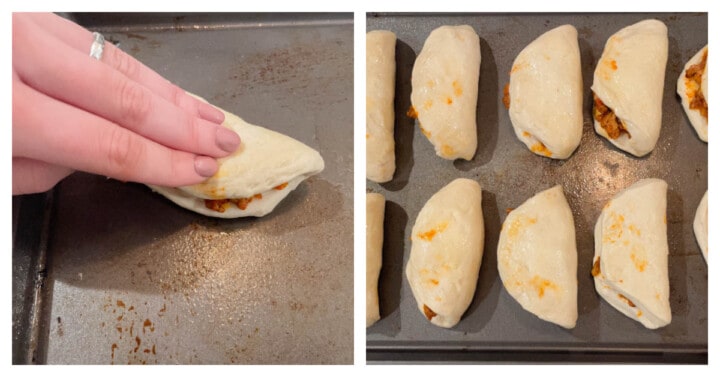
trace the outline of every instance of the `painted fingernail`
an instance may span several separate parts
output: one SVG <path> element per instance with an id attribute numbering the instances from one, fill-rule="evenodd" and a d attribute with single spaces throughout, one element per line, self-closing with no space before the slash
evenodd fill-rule
<path id="1" fill-rule="evenodd" d="M 238 135 L 234 132 L 222 126 L 217 128 L 216 135 L 216 145 L 223 150 L 227 152 L 233 152 L 237 149 L 240 144 L 240 139 Z"/>
<path id="2" fill-rule="evenodd" d="M 194 162 L 195 171 L 200 175 L 204 177 L 209 177 L 213 176 L 216 172 L 218 168 L 217 163 L 214 159 L 206 156 L 196 156 Z"/>

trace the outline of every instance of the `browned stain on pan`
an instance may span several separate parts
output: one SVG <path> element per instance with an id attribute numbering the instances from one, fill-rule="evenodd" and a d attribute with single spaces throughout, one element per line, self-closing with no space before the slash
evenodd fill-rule
<path id="1" fill-rule="evenodd" d="M 62 322 L 62 318 L 58 316 L 57 319 L 57 334 L 60 338 L 61 337 L 64 335 L 64 328 Z"/>
<path id="2" fill-rule="evenodd" d="M 154 333 L 156 324 L 151 319 L 139 314 L 134 304 L 126 303 L 127 299 L 114 299 L 108 294 L 103 304 L 103 311 L 113 317 L 114 328 L 113 335 L 108 338 L 111 363 L 132 364 L 156 364 L 158 361 L 156 357 L 157 353 L 156 342 L 158 338 Z M 143 312 L 148 312 L 150 308 L 146 302 L 139 305 Z M 168 308 L 164 302 L 163 307 L 158 310 L 156 315 L 160 316 Z M 135 323 L 142 329 L 141 333 L 135 330 Z M 101 322 L 100 328 L 105 328 L 105 322 Z M 171 335 L 166 332 L 165 337 Z M 119 316 L 115 317 L 118 312 Z"/>
<path id="3" fill-rule="evenodd" d="M 264 97 L 281 98 L 280 104 L 297 108 L 292 119 L 313 119 L 309 129 L 299 123 L 292 126 L 309 140 L 315 140 L 328 165 L 321 178 L 304 182 L 270 215 L 261 219 L 209 220 L 178 207 L 144 187 L 76 173 L 59 186 L 56 226 L 51 237 L 53 256 L 52 277 L 55 282 L 51 319 L 62 315 L 65 337 L 52 330 L 47 347 L 47 363 L 71 361 L 124 364 L 236 362 L 241 363 L 346 363 L 352 361 L 352 293 L 352 256 L 352 183 L 352 153 L 351 148 L 338 148 L 333 137 L 352 124 L 341 114 L 352 114 L 352 73 L 352 27 L 314 28 L 268 28 L 269 32 L 283 34 L 286 29 L 294 35 L 261 43 L 247 35 L 259 36 L 266 33 L 251 29 L 193 32 L 187 20 L 180 20 L 185 32 L 131 29 L 148 39 L 142 40 L 117 33 L 127 49 L 137 43 L 138 58 L 180 86 L 202 92 L 212 101 L 213 95 L 238 95 L 237 103 Z M 98 342 L 97 350 L 82 355 L 73 351 L 89 341 Z M 178 338 L 192 336 L 197 342 L 177 342 Z M 154 52 L 152 37 L 163 42 Z M 198 75 L 205 67 L 212 71 L 213 75 Z M 74 205 L 75 198 L 83 198 L 83 206 Z M 143 326 L 148 319 L 156 331 Z M 197 346 L 198 342 L 207 342 L 211 347 Z M 252 42 L 239 47 L 245 37 Z M 306 286 L 317 287 L 307 295 Z M 123 300 L 125 307 L 117 307 L 117 300 Z M 209 52 L 196 60 L 199 51 Z M 70 321 L 82 314 L 83 321 Z M 234 47 L 224 49 L 226 40 Z M 208 67 L 194 66 L 207 61 Z M 244 74 L 247 86 L 239 79 Z M 327 339 L 338 336 L 336 343 Z"/>

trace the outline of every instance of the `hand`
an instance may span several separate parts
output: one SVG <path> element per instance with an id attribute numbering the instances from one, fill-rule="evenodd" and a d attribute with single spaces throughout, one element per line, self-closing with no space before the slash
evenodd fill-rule
<path id="1" fill-rule="evenodd" d="M 237 134 L 221 126 L 225 115 L 215 108 L 186 94 L 183 90 L 109 43 L 105 43 L 104 52 L 99 61 L 89 56 L 93 34 L 81 27 L 54 14 L 16 13 L 13 17 L 13 115 L 13 195 L 46 191 L 75 170 L 81 170 L 118 179 L 172 187 L 202 182 L 217 171 L 217 158 L 229 155 L 239 146 L 240 140 Z"/>

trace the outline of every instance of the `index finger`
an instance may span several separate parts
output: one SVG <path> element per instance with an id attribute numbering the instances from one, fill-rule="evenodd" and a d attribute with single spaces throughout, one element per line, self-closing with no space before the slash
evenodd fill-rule
<path id="1" fill-rule="evenodd" d="M 130 79 L 144 86 L 161 97 L 186 111 L 190 114 L 215 123 L 220 124 L 224 121 L 224 114 L 213 106 L 189 95 L 182 89 L 118 48 L 111 43 L 105 43 L 104 50 L 101 61 L 117 70 Z M 91 32 L 80 26 L 68 20 L 56 15 L 48 13 L 34 13 L 24 15 L 32 20 L 37 26 L 49 31 L 71 47 L 82 52 L 89 54 L 90 48 L 94 39 Z"/>
<path id="2" fill-rule="evenodd" d="M 104 118 L 77 108 L 39 92 L 22 83 L 13 82 L 13 157 L 24 157 L 97 174 L 109 176 L 120 180 L 174 187 L 200 183 L 217 172 L 217 162 L 209 157 L 172 149 L 145 138 Z M 53 114 L 53 118 L 46 115 Z"/>

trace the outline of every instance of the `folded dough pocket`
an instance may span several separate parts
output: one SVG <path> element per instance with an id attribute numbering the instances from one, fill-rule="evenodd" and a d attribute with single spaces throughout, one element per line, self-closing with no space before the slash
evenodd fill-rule
<path id="1" fill-rule="evenodd" d="M 460 158 L 470 160 L 474 157 L 477 146 L 477 129 L 476 116 L 481 57 L 479 37 L 470 25 L 442 26 L 432 31 L 426 40 L 413 68 L 411 81 L 412 85 L 411 101 L 412 105 L 407 115 L 418 120 L 422 133 L 433 144 L 436 154 L 444 159 L 453 160 Z"/>
<path id="2" fill-rule="evenodd" d="M 684 110 L 700 139 L 706 142 L 708 141 L 708 89 L 707 76 L 708 66 L 707 62 L 708 56 L 708 47 L 707 45 L 699 51 L 687 62 L 678 79 L 677 84 L 677 93 L 680 97 Z"/>
<path id="3" fill-rule="evenodd" d="M 621 119 L 617 117 L 613 110 L 609 108 L 593 93 L 593 118 L 598 122 L 600 127 L 604 130 L 608 138 L 613 140 L 617 139 L 624 134 L 629 139 L 633 137 L 628 131 Z"/>
<path id="4" fill-rule="evenodd" d="M 250 124 L 233 114 L 223 111 L 225 115 L 224 126 L 236 132 L 242 139 L 240 147 L 232 154 L 218 160 L 219 169 L 214 176 L 199 184 L 174 188 L 155 186 L 150 187 L 180 206 L 195 212 L 211 217 L 232 218 L 251 216 L 263 216 L 267 214 L 305 179 L 324 170 L 324 161 L 317 151 L 290 137 L 261 127 Z"/>
<path id="5" fill-rule="evenodd" d="M 578 146 L 581 140 L 583 123 L 582 108 L 582 78 L 579 49 L 576 29 L 570 25 L 564 25 L 544 33 L 524 48 L 517 56 L 510 71 L 510 81 L 504 91 L 503 102 L 508 109 L 510 118 L 517 137 L 534 153 L 547 157 L 558 159 L 568 158 Z"/>
<path id="6" fill-rule="evenodd" d="M 619 30 L 608 39 L 594 72 L 592 90 L 594 97 L 594 121 L 595 131 L 620 149 L 639 157 L 646 155 L 653 150 L 659 138 L 662 118 L 662 103 L 665 72 L 668 54 L 667 26 L 658 20 L 645 20 Z"/>
<path id="7" fill-rule="evenodd" d="M 396 36 L 393 32 L 382 30 L 367 32 L 366 39 L 366 176 L 369 180 L 380 183 L 391 181 L 395 171 L 395 148 L 394 133 L 395 117 L 394 108 L 396 64 L 395 57 Z"/>
<path id="8" fill-rule="evenodd" d="M 481 204 L 481 188 L 477 182 L 467 179 L 456 179 L 433 195 L 427 202 L 418 215 L 412 230 L 412 243 L 410 257 L 406 267 L 406 275 L 420 311 L 430 322 L 438 326 L 448 328 L 455 326 L 472 301 L 476 287 L 483 254 L 484 238 L 484 225 Z"/>
<path id="9" fill-rule="evenodd" d="M 667 183 L 660 179 L 643 179 L 614 196 L 605 206 L 595 226 L 595 253 L 591 273 L 594 278 L 596 291 L 612 306 L 625 315 L 641 323 L 647 328 L 654 329 L 668 325 L 671 320 L 671 311 L 669 301 L 668 252 L 666 206 Z"/>
<path id="10" fill-rule="evenodd" d="M 382 253 L 384 229 L 385 198 L 382 194 L 376 193 L 368 193 L 366 196 L 366 327 L 369 327 L 380 319 L 378 281 L 382 266 Z"/>
<path id="11" fill-rule="evenodd" d="M 578 317 L 577 302 L 577 254 L 574 222 L 571 210 L 565 198 L 562 187 L 558 185 L 537 194 L 509 213 L 502 227 L 497 252 L 499 274 L 506 290 L 524 309 L 545 320 L 567 328 L 574 328 Z"/>
<path id="12" fill-rule="evenodd" d="M 706 191 L 696 211 L 693 223 L 693 227 L 697 242 L 701 249 L 703 256 L 707 263 L 708 253 L 708 192 Z"/>

